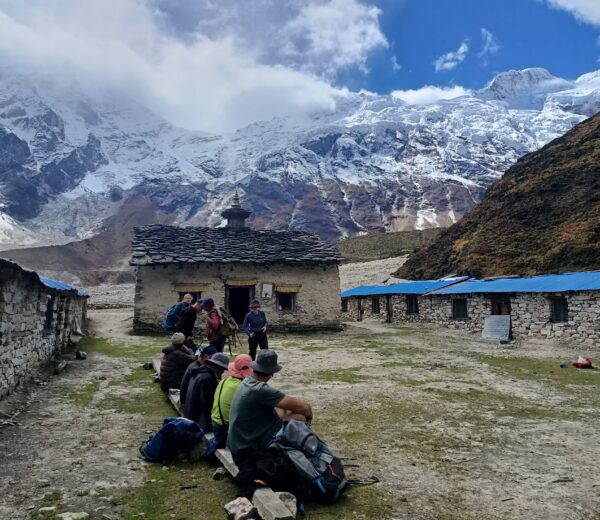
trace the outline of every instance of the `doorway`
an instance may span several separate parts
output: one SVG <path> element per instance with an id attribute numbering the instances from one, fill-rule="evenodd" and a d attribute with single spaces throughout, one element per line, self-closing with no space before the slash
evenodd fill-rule
<path id="1" fill-rule="evenodd" d="M 357 317 L 357 321 L 359 321 L 359 322 L 363 320 L 364 310 L 363 302 L 363 298 L 358 298 L 357 305 L 357 313 L 358 313 Z"/>
<path id="2" fill-rule="evenodd" d="M 227 286 L 226 289 L 226 309 L 240 326 L 242 324 L 246 315 L 249 311 L 249 305 L 254 296 L 254 286 L 233 287 Z"/>
<path id="3" fill-rule="evenodd" d="M 495 295 L 491 297 L 491 315 L 511 315 L 511 307 L 510 296 L 500 294 L 502 295 Z"/>
<path id="4" fill-rule="evenodd" d="M 393 313 L 393 307 L 392 302 L 391 295 L 386 295 L 386 323 L 392 323 Z"/>

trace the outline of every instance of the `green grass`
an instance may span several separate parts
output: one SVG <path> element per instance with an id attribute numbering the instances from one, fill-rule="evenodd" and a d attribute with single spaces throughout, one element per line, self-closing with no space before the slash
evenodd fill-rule
<path id="1" fill-rule="evenodd" d="M 66 397 L 79 406 L 84 408 L 88 406 L 92 401 L 95 395 L 99 388 L 100 384 L 98 380 L 94 380 L 76 389 L 71 390 L 67 392 Z"/>
<path id="2" fill-rule="evenodd" d="M 479 353 L 472 354 L 478 360 L 503 373 L 517 379 L 529 381 L 540 381 L 551 385 L 559 389 L 566 389 L 573 385 L 600 385 L 600 371 L 594 370 L 585 370 L 577 369 L 571 366 L 571 360 L 559 359 L 554 360 L 540 359 L 535 359 L 523 356 L 519 357 L 502 357 Z M 560 363 L 566 360 L 569 364 L 569 368 L 560 368 Z"/>
<path id="3" fill-rule="evenodd" d="M 64 511 L 63 499 L 61 491 L 55 490 L 44 496 L 41 502 L 31 514 L 31 520 L 38 520 L 55 519 L 56 515 Z M 56 507 L 55 511 L 51 512 L 38 512 L 41 507 Z"/>
<path id="4" fill-rule="evenodd" d="M 142 346 L 138 345 L 133 346 L 129 345 L 120 345 L 110 342 L 103 338 L 91 337 L 85 337 L 82 341 L 79 349 L 88 352 L 99 353 L 110 357 L 117 358 L 142 359 L 148 360 L 152 357 L 159 355 L 162 348 L 169 342 L 165 337 L 165 341 L 160 342 L 160 338 L 156 337 L 157 341 L 156 344 Z"/>
<path id="5" fill-rule="evenodd" d="M 360 383 L 372 378 L 373 377 L 360 374 L 361 367 L 351 367 L 353 368 L 339 369 L 332 369 L 317 371 L 314 378 L 318 381 L 327 382 L 337 382 L 353 384 Z"/>

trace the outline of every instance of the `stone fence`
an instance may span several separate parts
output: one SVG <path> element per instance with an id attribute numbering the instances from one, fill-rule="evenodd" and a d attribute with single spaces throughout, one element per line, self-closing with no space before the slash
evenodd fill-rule
<path id="1" fill-rule="evenodd" d="M 85 317 L 87 295 L 62 283 L 42 278 L 35 272 L 24 269 L 17 264 L 5 259 L 0 258 L 0 399 L 6 397 L 54 355 L 67 347 L 72 334 L 82 335 L 81 327 Z"/>

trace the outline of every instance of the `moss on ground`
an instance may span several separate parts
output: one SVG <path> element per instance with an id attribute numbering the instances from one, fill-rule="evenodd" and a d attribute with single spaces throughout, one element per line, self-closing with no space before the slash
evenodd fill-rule
<path id="1" fill-rule="evenodd" d="M 44 495 L 42 500 L 35 510 L 31 514 L 31 520 L 38 520 L 55 519 L 57 514 L 65 511 L 62 494 L 58 489 Z M 45 507 L 54 507 L 55 509 L 50 512 L 40 512 L 39 510 Z"/>
<path id="2" fill-rule="evenodd" d="M 167 344 L 168 340 L 157 337 L 155 344 L 147 345 L 134 345 L 118 344 L 112 343 L 103 338 L 91 337 L 85 337 L 82 341 L 79 349 L 88 352 L 99 353 L 110 357 L 117 358 L 142 359 L 147 360 L 160 354 L 161 349 Z"/>
<path id="3" fill-rule="evenodd" d="M 66 397 L 77 405 L 81 407 L 87 407 L 92 401 L 96 393 L 99 389 L 100 385 L 99 381 L 94 380 L 78 388 L 71 390 L 67 392 Z"/>
<path id="4" fill-rule="evenodd" d="M 337 382 L 353 384 L 360 383 L 373 378 L 370 376 L 364 375 L 359 373 L 362 367 L 350 367 L 352 368 L 338 369 L 329 369 L 316 372 L 315 377 L 316 381 L 329 382 Z"/>

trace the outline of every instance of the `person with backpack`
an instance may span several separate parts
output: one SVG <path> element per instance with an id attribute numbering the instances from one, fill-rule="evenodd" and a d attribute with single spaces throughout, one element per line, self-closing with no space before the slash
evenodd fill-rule
<path id="1" fill-rule="evenodd" d="M 261 305 L 259 300 L 253 299 L 250 305 L 250 311 L 246 315 L 243 323 L 242 330 L 248 335 L 249 355 L 255 361 L 257 346 L 260 346 L 260 350 L 268 349 L 268 341 L 266 332 L 267 328 L 267 321 L 265 313 L 259 309 Z"/>
<path id="2" fill-rule="evenodd" d="M 206 346 L 196 351 L 196 360 L 188 366 L 181 381 L 180 390 L 180 402 L 182 406 L 184 405 L 190 380 L 192 377 L 192 373 L 195 373 L 197 369 L 205 365 L 206 361 L 217 352 L 215 348 L 210 346 Z"/>
<path id="3" fill-rule="evenodd" d="M 250 356 L 246 354 L 239 354 L 228 366 L 228 371 L 231 377 L 226 378 L 220 382 L 216 389 L 211 418 L 214 437 L 208 444 L 207 452 L 207 456 L 211 455 L 218 449 L 225 448 L 227 439 L 229 423 L 231 403 L 236 391 L 244 378 L 253 375 L 253 370 L 251 366 L 252 360 Z"/>
<path id="4" fill-rule="evenodd" d="M 228 369 L 229 360 L 225 354 L 217 352 L 208 359 L 201 367 L 192 369 L 190 378 L 185 396 L 185 401 L 182 401 L 183 415 L 186 418 L 197 422 L 204 432 L 208 432 L 212 430 L 211 417 L 214 395 L 220 379 L 224 371 Z"/>
<path id="5" fill-rule="evenodd" d="M 186 293 L 183 297 L 181 301 L 167 309 L 163 323 L 163 328 L 168 332 L 175 332 L 178 321 L 183 311 L 192 304 L 193 297 L 190 293 Z"/>
<path id="6" fill-rule="evenodd" d="M 161 388 L 164 392 L 168 392 L 172 388 L 179 389 L 184 375 L 188 366 L 196 360 L 194 354 L 189 348 L 184 345 L 186 337 L 181 333 L 174 333 L 171 339 L 171 343 L 162 350 L 163 354 L 163 358 L 161 362 L 159 378 Z"/>
<path id="7" fill-rule="evenodd" d="M 203 301 L 202 307 L 206 315 L 205 318 L 205 333 L 210 345 L 215 347 L 218 352 L 223 352 L 224 344 L 224 338 L 221 331 L 221 328 L 223 324 L 222 319 L 219 313 L 219 310 L 212 298 L 208 298 Z"/>
<path id="8" fill-rule="evenodd" d="M 203 300 L 199 300 L 192 305 L 183 310 L 176 325 L 176 331 L 184 334 L 186 338 L 186 342 L 190 348 L 194 348 L 192 339 L 194 326 L 198 315 L 202 308 Z"/>

